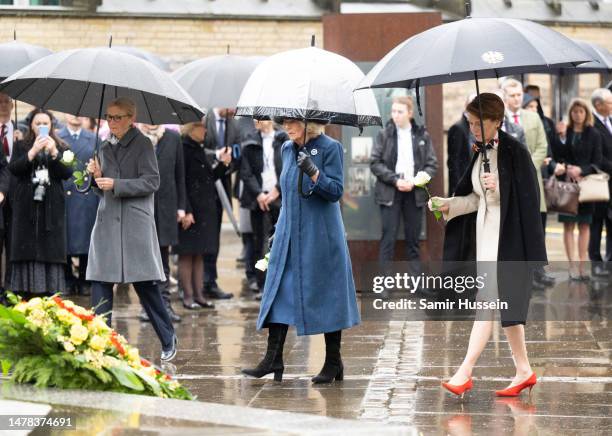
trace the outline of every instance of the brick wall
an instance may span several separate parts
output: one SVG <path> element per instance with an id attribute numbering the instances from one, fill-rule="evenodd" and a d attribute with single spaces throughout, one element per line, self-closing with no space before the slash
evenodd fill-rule
<path id="1" fill-rule="evenodd" d="M 109 35 L 113 35 L 113 44 L 132 45 L 155 53 L 167 59 L 174 69 L 190 61 L 207 56 L 225 53 L 228 43 L 233 54 L 256 55 L 268 55 L 290 49 L 308 46 L 313 33 L 322 44 L 322 24 L 317 21 L 271 21 L 141 18 L 86 18 L 47 16 L 2 16 L 0 20 L 0 41 L 12 40 L 14 27 L 19 39 L 29 43 L 42 45 L 55 51 L 80 47 L 94 47 L 108 44 Z"/>

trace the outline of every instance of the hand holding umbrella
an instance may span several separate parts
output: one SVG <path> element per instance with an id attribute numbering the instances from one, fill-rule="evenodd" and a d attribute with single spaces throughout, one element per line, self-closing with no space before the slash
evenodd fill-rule
<path id="1" fill-rule="evenodd" d="M 308 154 L 303 151 L 299 151 L 297 159 L 297 166 L 309 177 L 315 182 L 317 178 L 315 177 L 319 171 L 317 166 L 314 163 Z"/>

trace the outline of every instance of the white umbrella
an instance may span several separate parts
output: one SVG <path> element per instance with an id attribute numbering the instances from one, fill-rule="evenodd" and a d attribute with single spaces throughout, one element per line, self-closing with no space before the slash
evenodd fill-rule
<path id="1" fill-rule="evenodd" d="M 292 50 L 269 57 L 260 63 L 250 77 L 243 90 L 238 103 L 237 115 L 248 116 L 258 119 L 270 119 L 276 117 L 282 117 L 309 120 L 317 120 L 330 123 L 360 127 L 371 125 L 381 125 L 381 120 L 375 97 L 371 90 L 362 90 L 353 92 L 364 77 L 363 72 L 350 60 L 337 54 L 314 47 Z"/>

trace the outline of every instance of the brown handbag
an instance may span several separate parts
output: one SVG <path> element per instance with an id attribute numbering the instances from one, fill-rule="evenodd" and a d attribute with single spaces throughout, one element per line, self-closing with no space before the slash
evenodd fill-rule
<path id="1" fill-rule="evenodd" d="M 558 180 L 555 176 L 551 176 L 546 182 L 544 188 L 546 204 L 548 211 L 556 212 L 573 215 L 578 215 L 580 188 L 577 183 Z"/>

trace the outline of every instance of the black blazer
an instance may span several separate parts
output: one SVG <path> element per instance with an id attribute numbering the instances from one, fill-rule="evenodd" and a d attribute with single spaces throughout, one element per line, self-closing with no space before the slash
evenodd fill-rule
<path id="1" fill-rule="evenodd" d="M 378 133 L 371 155 L 370 169 L 377 178 L 374 194 L 376 204 L 390 206 L 393 202 L 397 188 L 395 184 L 400 177 L 395 171 L 398 155 L 398 148 L 397 129 L 391 119 L 384 128 Z M 432 145 L 430 136 L 425 127 L 417 125 L 412 121 L 412 136 L 414 167 L 414 173 L 425 171 L 433 178 L 437 171 L 438 165 L 436 156 Z M 428 197 L 424 189 L 415 189 L 415 200 L 418 207 L 423 206 L 427 203 Z"/>
<path id="2" fill-rule="evenodd" d="M 555 161 L 581 167 L 583 177 L 584 176 L 595 173 L 597 168 L 601 169 L 602 161 L 602 141 L 601 136 L 595 128 L 590 126 L 586 126 L 583 131 L 579 140 L 573 130 L 569 127 L 567 130 L 565 143 L 562 143 L 560 139 L 556 139 L 553 145 L 553 156 Z"/>
<path id="3" fill-rule="evenodd" d="M 537 174 L 529 152 L 525 146 L 503 131 L 499 131 L 498 161 L 499 186 L 501 202 L 499 239 L 498 244 L 498 286 L 500 299 L 509 303 L 510 309 L 501 313 L 502 322 L 505 326 L 525 322 L 529 305 L 531 282 L 531 269 L 547 263 L 545 240 L 539 209 L 540 201 Z M 476 260 L 476 212 L 453 218 L 446 224 L 443 261 L 472 262 Z M 474 192 L 470 174 L 477 158 L 475 153 L 468 169 L 458 184 L 455 196 L 465 196 Z"/>
<path id="4" fill-rule="evenodd" d="M 252 210 L 258 207 L 257 201 L 257 197 L 262 191 L 262 179 L 261 175 L 264 166 L 263 157 L 263 146 L 261 134 L 258 131 L 256 135 L 248 139 L 243 149 L 240 173 L 240 177 L 243 182 L 243 188 L 240 200 L 241 206 Z M 280 182 L 280 176 L 282 168 L 282 161 L 281 150 L 283 143 L 290 139 L 283 130 L 276 130 L 273 142 L 275 171 L 277 178 L 276 188 L 281 193 Z"/>
<path id="5" fill-rule="evenodd" d="M 465 116 L 462 116 L 460 120 L 449 128 L 447 138 L 447 157 L 448 177 L 448 192 L 450 196 L 454 192 L 459 181 L 467 169 L 470 165 L 471 157 L 470 131 L 468 122 Z"/>
<path id="6" fill-rule="evenodd" d="M 612 134 L 600 120 L 594 115 L 595 120 L 594 127 L 599 133 L 601 138 L 602 152 L 601 170 L 607 173 L 612 176 Z M 612 177 L 609 181 L 609 185 L 612 190 Z"/>
<path id="7" fill-rule="evenodd" d="M 159 243 L 162 248 L 178 243 L 177 210 L 186 208 L 185 171 L 183 152 L 183 145 L 179 134 L 171 130 L 165 130 L 156 147 L 156 153 L 160 177 L 159 189 L 155 194 L 155 219 Z"/>

